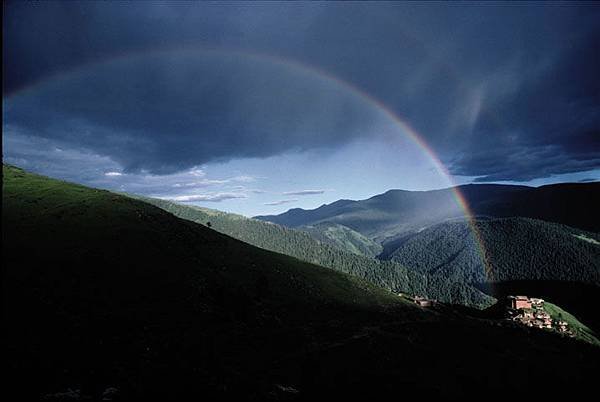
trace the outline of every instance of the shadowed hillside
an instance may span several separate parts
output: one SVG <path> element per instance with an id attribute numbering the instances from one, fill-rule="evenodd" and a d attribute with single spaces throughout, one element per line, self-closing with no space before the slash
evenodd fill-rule
<path id="1" fill-rule="evenodd" d="M 103 399 L 108 394 L 115 400 L 214 398 L 254 400 L 314 400 L 318 398 L 362 399 L 391 397 L 401 392 L 405 397 L 449 399 L 488 395 L 578 396 L 595 389 L 595 375 L 600 367 L 600 349 L 579 341 L 501 322 L 470 318 L 447 309 L 425 310 L 353 277 L 256 248 L 142 202 L 115 194 L 49 179 L 4 166 L 3 171 L 3 314 L 8 372 L 4 395 L 13 400 Z M 543 382 L 553 385 L 549 389 L 529 386 Z"/>

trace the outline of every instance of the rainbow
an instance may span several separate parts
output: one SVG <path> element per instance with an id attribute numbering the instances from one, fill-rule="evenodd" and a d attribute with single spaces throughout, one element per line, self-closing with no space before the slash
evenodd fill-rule
<path id="1" fill-rule="evenodd" d="M 432 148 L 416 130 L 381 101 L 353 84 L 338 77 L 326 71 L 298 61 L 269 54 L 249 51 L 241 49 L 231 49 L 190 46 L 185 46 L 176 48 L 152 49 L 118 54 L 110 58 L 83 63 L 72 69 L 49 75 L 29 85 L 7 94 L 7 98 L 33 91 L 45 83 L 57 80 L 66 79 L 73 74 L 94 66 L 133 59 L 146 56 L 163 54 L 167 55 L 195 53 L 243 57 L 286 67 L 321 79 L 345 90 L 382 114 L 425 154 L 439 173 L 443 175 L 448 181 L 456 203 L 463 212 L 476 242 L 479 255 L 485 270 L 488 281 L 493 281 L 491 265 L 487 256 L 485 244 L 482 235 L 477 227 L 474 215 L 465 197 L 462 193 L 448 170 Z"/>

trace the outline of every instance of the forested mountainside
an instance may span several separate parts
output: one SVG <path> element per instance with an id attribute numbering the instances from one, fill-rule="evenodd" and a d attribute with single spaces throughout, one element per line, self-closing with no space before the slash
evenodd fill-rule
<path id="1" fill-rule="evenodd" d="M 423 273 L 436 273 L 448 278 L 469 282 L 529 280 L 551 280 L 576 281 L 600 286 L 600 235 L 563 225 L 525 218 L 478 219 L 475 224 L 483 244 L 477 242 L 468 223 L 464 221 L 457 221 L 442 223 L 428 228 L 407 239 L 390 254 L 389 258 Z M 489 272 L 485 272 L 477 263 L 483 248 L 490 267 Z"/>
<path id="2" fill-rule="evenodd" d="M 373 258 L 378 256 L 383 250 L 383 247 L 378 243 L 355 231 L 345 226 L 333 223 L 325 222 L 312 225 L 298 227 L 298 229 L 308 233 L 314 238 L 320 241 L 331 245 L 341 250 L 345 250 L 355 254 Z"/>
<path id="3" fill-rule="evenodd" d="M 269 250 L 292 256 L 299 259 L 354 275 L 367 280 L 376 285 L 397 292 L 427 296 L 451 303 L 480 307 L 487 306 L 494 302 L 491 298 L 469 284 L 462 282 L 453 282 L 439 276 L 422 274 L 392 261 L 381 261 L 348 252 L 318 241 L 303 231 L 290 229 L 274 224 L 218 211 L 193 206 L 183 205 L 160 199 L 143 198 L 143 200 L 170 212 L 179 217 L 203 224 L 223 233 L 256 246 Z"/>

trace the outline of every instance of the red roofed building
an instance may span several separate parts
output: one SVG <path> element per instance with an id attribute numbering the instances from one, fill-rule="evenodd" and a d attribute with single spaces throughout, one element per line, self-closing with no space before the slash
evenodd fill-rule
<path id="1" fill-rule="evenodd" d="M 516 310 L 521 309 L 531 309 L 532 307 L 532 303 L 528 297 L 526 296 L 511 296 L 508 298 L 510 305 L 511 308 Z"/>

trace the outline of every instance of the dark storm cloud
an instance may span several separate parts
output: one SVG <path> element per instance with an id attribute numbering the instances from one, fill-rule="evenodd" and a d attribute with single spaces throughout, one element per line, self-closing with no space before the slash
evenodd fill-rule
<path id="1" fill-rule="evenodd" d="M 478 180 L 524 180 L 556 174 L 590 170 L 600 166 L 600 78 L 600 28 L 596 28 L 586 37 L 572 43 L 558 54 L 550 65 L 540 67 L 541 71 L 525 80 L 504 96 L 483 101 L 480 107 L 480 115 L 474 125 L 462 156 L 456 159 L 452 165 L 454 172 L 459 174 L 483 176 Z M 515 71 L 510 78 L 516 82 L 520 81 L 519 72 Z"/>
<path id="2" fill-rule="evenodd" d="M 378 98 L 415 127 L 447 163 L 453 174 L 481 177 L 477 180 L 521 180 L 598 168 L 599 140 L 599 6 L 593 3 L 496 5 L 469 3 L 398 4 L 338 3 L 225 3 L 14 3 L 4 5 L 4 91 L 8 94 L 75 66 L 141 50 L 196 45 L 209 47 L 238 48 L 289 58 L 316 66 L 351 83 Z M 124 64 L 108 72 L 96 69 L 88 91 L 97 95 L 95 102 L 75 95 L 75 80 L 57 89 L 65 96 L 48 110 L 32 99 L 5 113 L 5 119 L 43 137 L 58 138 L 113 158 L 128 169 L 147 168 L 156 172 L 176 170 L 202 161 L 245 156 L 264 156 L 294 149 L 336 145 L 358 135 L 371 135 L 372 118 L 354 104 L 330 100 L 304 109 L 316 95 L 288 71 L 269 72 L 264 66 L 254 66 L 247 72 L 223 63 L 200 69 L 208 76 L 193 76 L 184 60 L 168 59 L 146 63 L 131 79 Z M 191 104 L 198 109 L 197 117 L 181 111 Z M 324 135 L 305 134 L 325 124 Z M 298 93 L 297 99 L 279 103 L 278 98 Z M 271 102 L 264 99 L 269 90 L 279 95 Z M 253 104 L 253 92 L 259 93 L 257 105 Z M 236 107 L 243 113 L 222 112 Z M 308 123 L 299 123 L 298 110 Z M 245 130 L 239 128 L 252 116 Z"/>
<path id="3" fill-rule="evenodd" d="M 305 70 L 270 60 L 244 54 L 207 51 L 178 51 L 156 53 L 111 61 L 49 82 L 33 91 L 11 97 L 5 104 L 4 117 L 8 125 L 5 131 L 10 135 L 13 126 L 37 136 L 76 143 L 81 147 L 110 157 L 121 164 L 126 171 L 146 170 L 152 173 L 169 173 L 213 161 L 226 160 L 237 157 L 265 157 L 288 151 L 339 145 L 375 128 L 379 118 L 376 112 L 346 90 Z"/>

